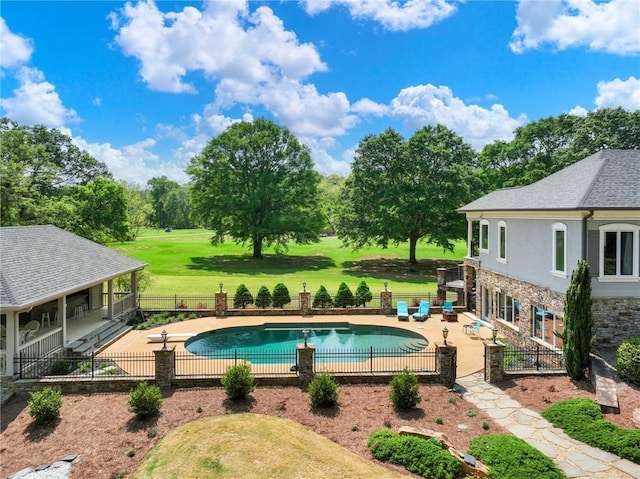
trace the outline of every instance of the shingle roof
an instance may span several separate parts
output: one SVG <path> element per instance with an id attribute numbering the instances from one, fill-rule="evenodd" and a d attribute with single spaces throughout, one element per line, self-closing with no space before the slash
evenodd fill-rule
<path id="1" fill-rule="evenodd" d="M 143 268 L 147 264 L 126 256 L 108 248 L 51 225 L 0 227 L 0 308 L 17 309 L 40 303 Z"/>
<path id="2" fill-rule="evenodd" d="M 462 207 L 457 211 L 535 210 L 640 209 L 640 150 L 601 150 L 601 151 L 532 184 L 526 186 L 496 190 Z"/>

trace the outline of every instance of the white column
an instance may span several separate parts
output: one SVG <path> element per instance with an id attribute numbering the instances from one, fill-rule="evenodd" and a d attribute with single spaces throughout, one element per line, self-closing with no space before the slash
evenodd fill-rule
<path id="1" fill-rule="evenodd" d="M 62 341 L 63 347 L 66 343 L 67 339 L 67 323 L 66 312 L 67 310 L 66 295 L 58 299 L 57 308 L 57 315 L 59 323 L 62 325 Z"/>
<path id="2" fill-rule="evenodd" d="M 108 294 L 107 315 L 107 319 L 111 321 L 112 319 L 113 321 L 114 313 L 114 295 L 113 280 L 109 280 L 108 283 Z"/>
<path id="3" fill-rule="evenodd" d="M 5 374 L 11 377 L 14 373 L 14 364 L 13 360 L 17 353 L 19 344 L 19 327 L 18 329 L 19 314 L 14 311 L 5 312 L 6 316 L 6 341 Z"/>
<path id="4" fill-rule="evenodd" d="M 467 257 L 472 257 L 473 252 L 472 249 L 473 228 L 473 221 L 471 220 L 467 220 L 468 225 L 467 242 L 468 251 L 467 253 Z"/>

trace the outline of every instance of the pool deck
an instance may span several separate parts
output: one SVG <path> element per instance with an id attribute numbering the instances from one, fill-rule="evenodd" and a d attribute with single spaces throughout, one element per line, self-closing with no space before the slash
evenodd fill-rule
<path id="1" fill-rule="evenodd" d="M 212 330 L 229 327 L 261 325 L 267 323 L 315 323 L 348 322 L 354 324 L 376 325 L 396 327 L 419 333 L 429 340 L 430 348 L 443 342 L 442 329 L 446 326 L 449 332 L 447 342 L 457 347 L 457 377 L 464 377 L 484 369 L 484 339 L 490 338 L 492 332 L 486 327 L 481 327 L 478 335 L 466 335 L 462 328 L 476 321 L 474 316 L 460 313 L 457 322 L 444 322 L 441 315 L 435 313 L 425 321 L 399 321 L 395 315 L 313 315 L 301 316 L 297 315 L 275 316 L 230 316 L 221 318 L 206 317 L 173 323 L 147 330 L 133 330 L 108 347 L 105 352 L 109 353 L 124 352 L 139 352 L 150 351 L 163 347 L 146 336 L 153 334 L 159 334 L 164 330 L 170 334 L 200 333 Z M 184 343 L 187 338 L 183 336 L 169 340 L 168 344 L 175 345 L 176 352 L 185 352 Z"/>

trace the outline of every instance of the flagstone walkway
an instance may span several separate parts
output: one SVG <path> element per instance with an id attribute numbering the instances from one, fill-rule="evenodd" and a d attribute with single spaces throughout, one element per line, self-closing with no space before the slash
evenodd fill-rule
<path id="1" fill-rule="evenodd" d="M 554 427 L 537 412 L 523 407 L 519 402 L 512 399 L 500 389 L 484 381 L 483 373 L 475 373 L 456 380 L 458 390 L 461 390 L 463 398 L 483 411 L 497 423 L 516 436 L 524 440 L 547 456 L 571 479 L 640 479 L 640 465 L 575 440 L 566 435 L 561 429 Z"/>

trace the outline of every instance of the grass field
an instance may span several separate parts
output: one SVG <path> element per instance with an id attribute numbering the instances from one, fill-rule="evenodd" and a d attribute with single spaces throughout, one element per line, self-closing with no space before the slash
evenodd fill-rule
<path id="1" fill-rule="evenodd" d="M 135 242 L 111 244 L 112 248 L 122 253 L 146 262 L 154 281 L 144 294 L 202 294 L 217 290 L 219 282 L 224 282 L 224 289 L 233 294 L 239 284 L 244 283 L 254 295 L 262 284 L 272 290 L 276 283 L 283 282 L 292 292 L 300 289 L 303 281 L 307 283 L 307 289 L 313 293 L 323 284 L 331 293 L 335 293 L 340 283 L 344 281 L 354 292 L 360 281 L 365 280 L 372 291 L 379 291 L 388 280 L 390 290 L 408 294 L 436 291 L 435 274 L 437 266 L 449 266 L 461 262 L 466 250 L 466 243 L 457 243 L 454 253 L 444 252 L 440 248 L 420 242 L 417 249 L 418 265 L 408 264 L 409 251 L 408 243 L 386 249 L 376 248 L 365 248 L 355 252 L 343 247 L 337 237 L 324 237 L 320 243 L 302 246 L 292 245 L 286 255 L 277 255 L 271 250 L 265 250 L 263 259 L 254 259 L 248 246 L 242 246 L 230 241 L 215 247 L 210 242 L 211 233 L 206 230 L 174 230 L 169 233 L 156 229 L 145 229 Z"/>

